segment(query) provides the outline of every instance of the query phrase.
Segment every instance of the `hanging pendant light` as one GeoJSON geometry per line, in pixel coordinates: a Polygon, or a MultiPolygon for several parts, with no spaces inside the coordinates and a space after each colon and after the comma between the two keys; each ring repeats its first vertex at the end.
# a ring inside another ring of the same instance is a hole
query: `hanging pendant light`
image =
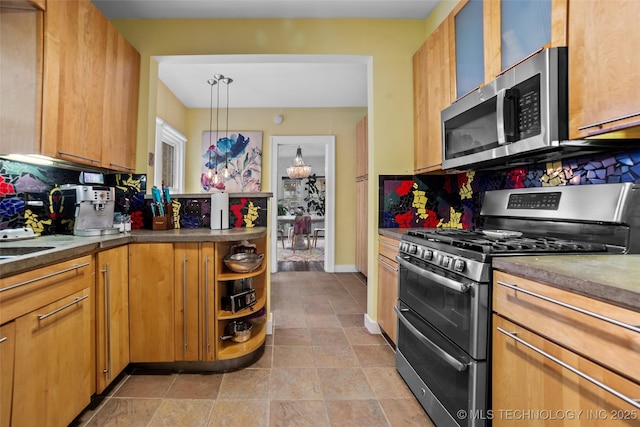
{"type": "Polygon", "coordinates": [[[226,110],[226,122],[225,141],[226,145],[225,154],[225,166],[222,172],[222,175],[225,180],[228,180],[230,176],[230,173],[228,165],[228,152],[231,144],[230,143],[228,135],[229,125],[229,86],[233,81],[233,79],[227,77],[220,80],[227,85],[226,110]]]}
{"type": "Polygon", "coordinates": [[[302,147],[298,146],[294,160],[293,165],[287,168],[287,173],[290,179],[301,179],[306,178],[310,175],[311,171],[311,167],[305,164],[302,155],[301,148],[302,147]]]}
{"type": "Polygon", "coordinates": [[[207,164],[208,165],[207,176],[209,183],[211,183],[214,175],[214,172],[211,166],[212,166],[212,135],[213,129],[212,131],[213,108],[213,86],[218,84],[216,79],[210,79],[206,81],[210,86],[210,110],[209,133],[209,143],[208,154],[209,160],[207,164]]]}
{"type": "Polygon", "coordinates": [[[217,156],[214,148],[218,146],[219,124],[219,82],[225,78],[222,74],[215,74],[213,78],[207,81],[211,86],[211,94],[210,117],[210,140],[209,163],[209,170],[207,174],[210,185],[216,187],[222,180],[222,179],[218,172],[217,156]],[[213,105],[213,86],[217,84],[217,93],[216,116],[216,146],[211,150],[212,145],[211,144],[213,105]],[[214,167],[211,171],[211,159],[212,153],[213,152],[214,167]]]}

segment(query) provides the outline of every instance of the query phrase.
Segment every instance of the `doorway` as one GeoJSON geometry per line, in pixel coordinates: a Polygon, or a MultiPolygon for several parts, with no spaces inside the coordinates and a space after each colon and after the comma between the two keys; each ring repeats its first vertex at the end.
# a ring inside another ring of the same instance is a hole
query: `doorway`
{"type": "MultiPolygon", "coordinates": [[[[285,168],[290,165],[291,159],[286,160],[279,155],[280,152],[294,150],[300,145],[306,163],[312,167],[312,174],[324,177],[325,205],[323,218],[324,238],[324,252],[323,263],[325,272],[334,272],[335,261],[334,256],[335,204],[335,135],[319,135],[315,136],[271,136],[271,184],[274,195],[271,202],[271,244],[270,253],[275,254],[271,258],[271,271],[274,273],[278,271],[278,245],[282,245],[281,237],[278,233],[279,228],[278,219],[278,187],[282,177],[281,169],[285,168]],[[324,158],[324,166],[319,169],[305,159],[305,148],[308,152],[320,150],[324,158]]],[[[284,235],[285,241],[288,236],[284,235]]]]}

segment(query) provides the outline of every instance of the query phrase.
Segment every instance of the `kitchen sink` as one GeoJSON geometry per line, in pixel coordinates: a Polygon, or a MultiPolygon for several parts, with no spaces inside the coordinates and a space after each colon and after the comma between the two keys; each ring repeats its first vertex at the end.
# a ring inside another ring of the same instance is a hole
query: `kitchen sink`
{"type": "Polygon", "coordinates": [[[17,247],[0,247],[0,261],[15,258],[21,256],[30,254],[55,248],[55,247],[46,246],[46,247],[27,246],[17,247]]]}

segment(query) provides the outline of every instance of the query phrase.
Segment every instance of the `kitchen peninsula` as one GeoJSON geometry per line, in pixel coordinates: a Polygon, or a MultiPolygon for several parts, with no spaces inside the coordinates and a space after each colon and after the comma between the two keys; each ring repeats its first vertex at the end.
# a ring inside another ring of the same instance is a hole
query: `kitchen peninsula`
{"type": "Polygon", "coordinates": [[[0,347],[2,362],[2,415],[11,414],[12,425],[67,425],[90,403],[92,395],[101,393],[131,363],[171,369],[221,371],[236,369],[249,365],[262,354],[267,331],[268,263],[266,227],[213,230],[205,228],[157,231],[141,230],[104,237],[44,236],[29,240],[2,243],[0,250],[0,338],[6,338],[0,347]],[[247,240],[265,257],[256,271],[236,273],[228,269],[223,260],[233,246],[247,240]],[[223,302],[238,280],[255,290],[255,303],[245,309],[231,311],[223,302]],[[222,340],[227,323],[244,319],[252,324],[251,336],[245,341],[222,340]],[[36,371],[47,375],[33,375],[36,371]]]}

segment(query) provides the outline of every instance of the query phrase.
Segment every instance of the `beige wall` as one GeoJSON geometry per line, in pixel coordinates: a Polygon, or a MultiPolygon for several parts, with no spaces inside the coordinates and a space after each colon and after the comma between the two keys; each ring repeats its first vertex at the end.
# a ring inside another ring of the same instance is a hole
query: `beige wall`
{"type": "MultiPolygon", "coordinates": [[[[378,174],[411,174],[413,170],[413,105],[412,56],[427,36],[427,23],[423,20],[346,19],[202,19],[178,20],[115,20],[114,24],[141,54],[141,79],[138,134],[137,172],[147,172],[147,153],[153,150],[153,135],[155,127],[155,108],[157,100],[157,64],[151,57],[155,55],[242,54],[342,54],[371,56],[372,60],[369,69],[369,147],[368,228],[370,246],[368,256],[369,272],[368,315],[376,320],[377,267],[377,210],[378,202],[377,181],[378,174]]],[[[341,242],[355,240],[355,216],[349,205],[336,206],[336,222],[349,233],[340,236],[341,242]]],[[[337,201],[355,198],[355,186],[351,174],[343,173],[338,166],[336,181],[337,201]]],[[[270,163],[266,152],[263,168],[263,191],[271,191],[268,170],[270,163]]],[[[336,255],[336,265],[349,263],[353,255],[336,255]]]]}
{"type": "MultiPolygon", "coordinates": [[[[156,114],[175,129],[181,133],[187,135],[186,121],[187,109],[162,81],[158,80],[156,107],[156,114]]],[[[151,178],[154,175],[150,175],[151,178]]]]}

